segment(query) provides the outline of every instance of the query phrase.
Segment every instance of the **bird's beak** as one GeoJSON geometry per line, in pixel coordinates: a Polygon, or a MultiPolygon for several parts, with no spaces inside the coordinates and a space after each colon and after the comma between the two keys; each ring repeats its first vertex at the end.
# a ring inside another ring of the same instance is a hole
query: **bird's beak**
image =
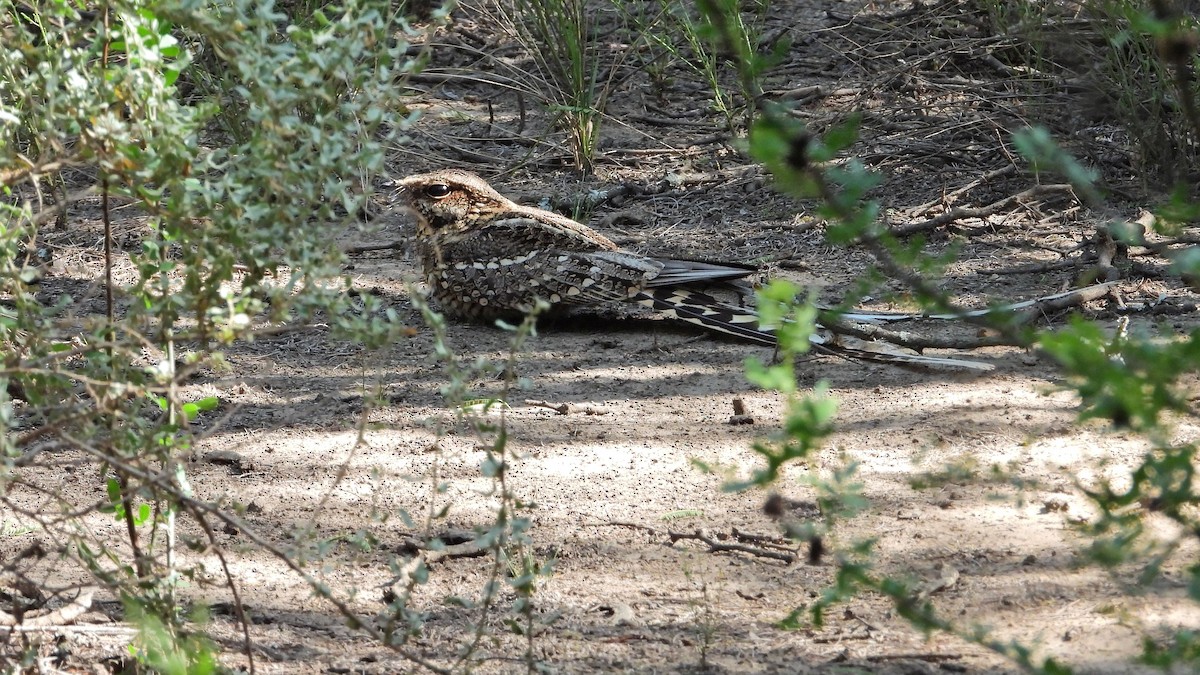
{"type": "Polygon", "coordinates": [[[382,186],[389,190],[390,190],[390,201],[394,202],[406,200],[406,188],[403,179],[395,179],[385,182],[382,186]]]}

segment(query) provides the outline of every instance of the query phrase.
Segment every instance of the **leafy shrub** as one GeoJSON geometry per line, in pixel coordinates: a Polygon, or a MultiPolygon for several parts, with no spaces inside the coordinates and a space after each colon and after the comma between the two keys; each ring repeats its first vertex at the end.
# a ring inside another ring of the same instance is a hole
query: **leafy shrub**
{"type": "Polygon", "coordinates": [[[409,27],[388,1],[362,0],[326,5],[294,22],[268,2],[179,0],[107,3],[97,12],[81,12],[73,2],[48,2],[31,9],[1,0],[0,15],[19,19],[5,27],[0,56],[0,179],[4,194],[0,227],[0,341],[5,345],[0,400],[2,475],[6,505],[71,544],[61,549],[152,619],[145,621],[172,635],[182,617],[173,589],[197,570],[177,567],[180,544],[176,536],[175,515],[188,512],[215,546],[210,520],[237,522],[236,514],[194,499],[183,461],[198,439],[189,423],[220,404],[215,398],[185,400],[181,385],[196,368],[221,365],[221,345],[283,330],[320,317],[340,336],[371,347],[385,344],[405,331],[397,316],[371,298],[353,299],[331,231],[356,225],[369,209],[373,185],[383,168],[384,150],[412,121],[398,101],[404,77],[418,63],[406,54],[409,27]],[[48,224],[77,228],[71,214],[85,200],[98,200],[102,227],[104,310],[96,313],[67,295],[45,305],[37,291],[48,224]],[[108,498],[100,505],[72,503],[71,497],[40,482],[37,470],[51,449],[71,449],[99,467],[108,498]],[[123,282],[115,276],[114,210],[118,204],[137,209],[136,246],[127,252],[134,274],[123,282]],[[83,523],[99,507],[125,525],[125,542],[98,540],[83,523]],[[47,502],[31,508],[27,495],[42,495],[47,502]]]}
{"type": "MultiPolygon", "coordinates": [[[[1200,370],[1200,330],[1180,336],[1170,329],[1157,334],[1128,334],[1123,327],[1112,337],[1093,322],[1079,320],[1060,330],[1015,333],[1002,311],[984,321],[1011,335],[1014,343],[1036,345],[1056,359],[1082,401],[1081,419],[1099,418],[1144,436],[1148,450],[1143,461],[1131,470],[1125,489],[1105,481],[1097,487],[1078,486],[1098,509],[1100,516],[1080,528],[1090,537],[1089,559],[1108,568],[1138,569],[1136,584],[1142,587],[1156,580],[1166,562],[1194,541],[1200,531],[1200,493],[1195,482],[1196,444],[1172,440],[1171,422],[1179,416],[1196,416],[1191,393],[1183,378],[1200,370]],[[1165,535],[1148,526],[1148,521],[1163,516],[1178,525],[1165,535]]],[[[749,152],[774,174],[781,189],[798,197],[821,199],[819,213],[830,222],[826,237],[834,243],[862,242],[876,258],[882,271],[907,284],[925,307],[943,309],[952,303],[928,278],[946,262],[926,255],[918,244],[906,246],[879,224],[880,205],[868,197],[878,178],[853,159],[835,167],[827,163],[856,140],[853,121],[815,138],[784,109],[768,109],[750,131],[749,152]]],[[[923,631],[946,631],[999,653],[1030,672],[1061,673],[1070,671],[1052,659],[1036,660],[1029,645],[994,640],[984,630],[962,626],[939,615],[934,607],[903,582],[875,570],[872,540],[864,540],[826,549],[825,539],[837,531],[838,520],[862,507],[851,462],[810,481],[822,499],[825,516],[819,526],[781,521],[786,534],[834,557],[835,582],[810,606],[794,609],[782,625],[821,624],[828,608],[866,590],[889,597],[899,614],[923,631]]],[[[784,428],[777,438],[756,447],[767,463],[749,483],[729,486],[735,489],[773,484],[785,463],[806,460],[832,430],[833,404],[819,387],[809,398],[797,394],[786,340],[783,362],[769,367],[751,363],[746,372],[753,382],[788,394],[784,428]]],[[[1118,45],[1152,39],[1187,48],[1155,51],[1162,63],[1137,62],[1160,75],[1152,83],[1161,94],[1168,85],[1167,72],[1190,68],[1197,59],[1194,17],[1168,16],[1156,5],[1156,14],[1124,2],[1103,4],[1102,9],[1123,20],[1118,45]]],[[[1046,129],[1028,129],[1014,134],[1014,143],[1035,170],[1063,175],[1086,204],[1099,207],[1105,199],[1096,175],[1060,148],[1046,129]]],[[[1165,644],[1146,637],[1142,662],[1168,670],[1197,664],[1195,634],[1181,630],[1165,644]]],[[[1176,77],[1177,114],[1170,123],[1153,116],[1150,133],[1200,135],[1194,81],[1176,77]]],[[[786,309],[796,290],[775,286],[762,293],[763,306],[777,319],[791,312],[798,326],[812,323],[811,309],[786,309]]],[[[1198,212],[1182,187],[1161,210],[1158,234],[1178,234],[1178,222],[1198,212]]],[[[1112,95],[1138,99],[1138,72],[1124,72],[1111,88],[1112,95]]],[[[1192,157],[1174,152],[1160,157],[1176,176],[1190,173],[1192,157]]],[[[1173,250],[1174,270],[1182,275],[1194,271],[1194,249],[1173,250]]],[[[1185,572],[1189,599],[1200,602],[1200,565],[1191,564],[1185,572]]],[[[1141,244],[1132,223],[1114,222],[1106,227],[1141,244]]],[[[1128,125],[1146,124],[1143,112],[1129,111],[1128,125]]]]}

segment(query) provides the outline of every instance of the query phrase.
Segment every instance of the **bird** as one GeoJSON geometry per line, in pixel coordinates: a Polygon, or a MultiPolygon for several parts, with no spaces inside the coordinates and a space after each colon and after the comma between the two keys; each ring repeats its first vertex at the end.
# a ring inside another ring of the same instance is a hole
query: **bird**
{"type": "MultiPolygon", "coordinates": [[[[465,170],[445,169],[410,176],[397,182],[397,199],[416,216],[415,248],[430,294],[448,317],[475,321],[510,319],[532,313],[540,300],[548,303],[551,312],[629,302],[654,310],[666,316],[762,345],[777,346],[775,331],[761,325],[753,307],[724,300],[729,293],[746,298],[754,292],[749,279],[759,273],[752,265],[653,256],[625,250],[599,232],[565,216],[538,208],[521,205],[503,196],[477,174],[465,170]]],[[[814,351],[851,359],[901,364],[990,369],[990,364],[907,352],[857,348],[840,345],[832,335],[819,331],[810,339],[814,351]]]]}

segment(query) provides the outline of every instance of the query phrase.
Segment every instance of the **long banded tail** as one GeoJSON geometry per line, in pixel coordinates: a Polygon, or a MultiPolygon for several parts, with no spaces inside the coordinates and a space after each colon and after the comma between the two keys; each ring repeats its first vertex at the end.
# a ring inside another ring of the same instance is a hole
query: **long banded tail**
{"type": "MultiPolygon", "coordinates": [[[[752,308],[734,306],[720,301],[708,294],[683,287],[649,287],[633,297],[632,301],[672,318],[688,322],[710,330],[768,346],[777,346],[777,338],[772,330],[759,328],[757,316],[752,308]]],[[[844,346],[836,342],[835,336],[822,329],[811,337],[813,351],[844,358],[900,365],[911,365],[964,368],[983,371],[992,370],[994,365],[975,361],[896,351],[882,351],[844,346]]]]}
{"type": "Polygon", "coordinates": [[[704,328],[768,346],[777,346],[777,340],[773,331],[759,329],[757,316],[751,308],[738,307],[724,303],[705,293],[678,286],[650,287],[632,298],[633,302],[660,312],[666,316],[698,325],[704,328]]]}

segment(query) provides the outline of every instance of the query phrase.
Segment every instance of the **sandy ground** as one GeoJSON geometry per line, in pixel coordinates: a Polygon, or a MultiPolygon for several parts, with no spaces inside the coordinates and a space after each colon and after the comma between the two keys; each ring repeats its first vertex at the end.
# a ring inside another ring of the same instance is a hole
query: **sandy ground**
{"type": "MultiPolygon", "coordinates": [[[[827,555],[810,565],[804,545],[793,563],[736,552],[712,552],[697,539],[670,542],[670,533],[778,537],[780,527],[762,511],[766,492],[723,492],[727,477],[745,477],[762,463],[750,446],[779,428],[785,400],[746,382],[745,358],[771,359],[771,350],[712,338],[652,317],[617,321],[612,314],[545,325],[518,356],[516,373],[525,382],[489,420],[506,425],[511,459],[508,489],[528,506],[534,559],[555,562],[532,598],[539,622],[531,653],[553,672],[991,672],[1016,669],[1009,661],[959,638],[914,630],[880,597],[866,593],[832,609],[824,626],[786,630],[776,625],[794,609],[812,604],[833,580],[835,552],[863,539],[876,540],[875,570],[925,587],[938,613],[965,629],[978,625],[1088,673],[1130,673],[1143,636],[1200,624],[1180,572],[1198,552],[1181,550],[1155,585],[1132,592],[1135,570],[1112,575],[1082,564],[1075,524],[1093,514],[1078,488],[1122,478],[1147,448],[1139,438],[1076,421],[1077,403],[1045,356],[997,347],[970,354],[997,367],[988,374],[906,369],[819,357],[798,366],[802,389],[826,380],[839,408],[834,435],[808,466],[791,465],[776,487],[797,519],[815,517],[810,481],[853,461],[869,507],[834,531],[827,555]],[[753,424],[728,424],[739,398],[753,424]],[[530,401],[567,406],[566,415],[530,401]]],[[[481,470],[486,454],[442,394],[448,368],[432,359],[433,337],[408,300],[414,265],[402,252],[380,251],[351,256],[354,285],[410,317],[417,334],[374,354],[331,339],[320,325],[230,348],[227,370],[206,370],[188,383],[188,395],[221,397],[220,414],[199,421],[204,438],[187,470],[198,497],[243,505],[246,525],[280,550],[304,553],[306,570],[362,616],[380,612],[405,540],[421,533],[402,519],[447,507],[434,533],[466,532],[490,525],[498,502],[481,470]]],[[[503,141],[517,122],[509,90],[444,76],[487,65],[463,46],[490,28],[487,22],[466,11],[447,32],[413,100],[428,113],[393,159],[396,176],[447,165],[477,169],[513,198],[569,202],[587,189],[685,176],[682,187],[599,207],[589,220],[624,246],[665,254],[758,262],[835,300],[871,262],[866,253],[826,246],[811,206],[772,191],[764,174],[723,142],[697,141],[721,131],[702,90],[684,78],[660,92],[633,76],[613,98],[609,125],[597,174],[581,184],[563,163],[561,147],[518,165],[524,146],[503,141]],[[675,112],[674,124],[634,120],[662,116],[675,112]]],[[[992,128],[980,128],[972,146],[955,120],[1016,126],[940,78],[949,71],[912,70],[925,88],[890,90],[879,79],[897,67],[844,47],[855,35],[837,16],[857,9],[837,2],[777,3],[767,25],[789,31],[797,44],[771,84],[783,90],[816,85],[853,92],[820,98],[805,109],[818,128],[853,110],[894,112],[891,125],[867,115],[861,152],[885,178],[877,193],[893,217],[915,223],[957,204],[986,205],[1035,184],[1022,169],[989,181],[979,177],[1007,163],[992,128]],[[919,149],[940,128],[955,154],[933,168],[919,149]]],[[[351,627],[296,574],[236,527],[218,534],[248,613],[259,673],[405,673],[416,668],[351,627]]],[[[1091,238],[1095,224],[1063,195],[1049,195],[929,233],[931,250],[961,249],[943,284],[966,304],[1033,297],[1067,288],[1085,263],[1021,275],[1001,269],[1068,258],[1091,238]]],[[[412,601],[425,615],[425,630],[409,644],[413,652],[445,665],[467,644],[480,615],[446,600],[478,597],[494,563],[485,556],[437,562],[412,601]]],[[[80,672],[121,655],[120,605],[102,594],[79,628],[65,631],[66,669],[80,672]]],[[[60,262],[44,284],[47,297],[85,287],[96,277],[95,220],[83,216],[55,241],[60,262]]],[[[183,555],[208,570],[184,595],[215,604],[209,629],[231,665],[243,665],[242,637],[212,551],[183,555]]],[[[477,672],[522,671],[526,641],[502,625],[515,596],[501,592],[473,660],[477,672]]],[[[93,465],[68,451],[28,479],[88,503],[104,496],[93,465]]],[[[447,342],[465,360],[506,358],[509,335],[492,327],[451,324],[447,342]]],[[[402,240],[409,230],[402,215],[388,212],[370,228],[337,235],[346,247],[402,240]]],[[[1119,287],[1125,302],[1192,297],[1170,283],[1130,278],[1119,287]]],[[[52,550],[61,538],[13,526],[1,539],[6,556],[39,540],[52,550]]],[[[84,521],[93,538],[118,542],[123,530],[109,515],[93,514],[84,521]]],[[[49,584],[86,578],[51,555],[36,571],[49,584]]],[[[472,396],[494,397],[504,385],[495,375],[471,378],[472,396]]],[[[1111,327],[1111,306],[1098,302],[1085,309],[1111,327]]],[[[1133,317],[1132,330],[1152,330],[1162,316],[1133,317]]],[[[1177,439],[1196,440],[1196,425],[1179,423],[1177,439]]],[[[7,498],[29,506],[39,497],[18,491],[7,498]]],[[[916,331],[970,330],[929,323],[916,331]]],[[[182,519],[185,536],[199,535],[196,523],[182,519]]],[[[1136,203],[1113,207],[1134,216],[1136,203]]]]}

